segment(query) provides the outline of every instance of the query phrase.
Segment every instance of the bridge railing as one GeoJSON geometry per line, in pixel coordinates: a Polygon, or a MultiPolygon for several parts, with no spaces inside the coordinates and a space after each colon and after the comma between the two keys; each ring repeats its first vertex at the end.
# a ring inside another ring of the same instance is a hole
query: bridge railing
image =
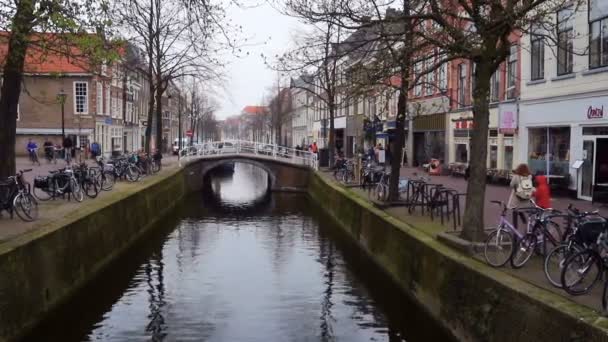
{"type": "Polygon", "coordinates": [[[222,141],[216,141],[197,144],[186,147],[179,151],[180,157],[185,159],[202,158],[208,156],[228,154],[243,154],[258,155],[294,164],[307,166],[314,169],[318,169],[318,163],[317,154],[307,151],[299,150],[283,146],[271,144],[240,140],[224,140],[222,141]]]}

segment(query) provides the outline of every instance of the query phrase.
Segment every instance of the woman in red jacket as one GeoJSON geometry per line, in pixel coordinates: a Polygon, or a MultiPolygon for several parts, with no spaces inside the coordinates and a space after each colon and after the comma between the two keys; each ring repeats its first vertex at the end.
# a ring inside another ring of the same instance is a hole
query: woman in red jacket
{"type": "Polygon", "coordinates": [[[536,185],[536,189],[533,196],[537,205],[542,208],[546,209],[551,207],[551,194],[549,186],[547,180],[547,176],[540,175],[535,177],[536,185]]]}

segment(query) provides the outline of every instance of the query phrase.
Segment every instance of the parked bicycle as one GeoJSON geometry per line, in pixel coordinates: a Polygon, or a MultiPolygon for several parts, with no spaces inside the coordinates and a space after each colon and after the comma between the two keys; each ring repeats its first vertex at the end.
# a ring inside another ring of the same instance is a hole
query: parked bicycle
{"type": "Polygon", "coordinates": [[[98,167],[93,167],[89,168],[90,172],[97,178],[100,184],[101,190],[108,191],[112,190],[115,183],[116,174],[115,174],[114,165],[106,163],[104,158],[101,156],[97,156],[96,161],[98,167]]]}
{"type": "Polygon", "coordinates": [[[51,171],[49,176],[36,177],[34,181],[34,196],[41,201],[45,201],[59,197],[65,198],[67,196],[68,201],[72,198],[79,202],[84,201],[84,192],[75,176],[74,170],[70,166],[56,171],[51,171]]]}
{"type": "Polygon", "coordinates": [[[74,169],[74,173],[77,180],[85,195],[90,198],[96,198],[98,194],[101,189],[101,182],[94,169],[89,168],[87,164],[83,162],[74,169]]]}
{"type": "Polygon", "coordinates": [[[30,222],[36,220],[38,217],[38,204],[36,200],[30,192],[30,187],[23,177],[24,173],[32,171],[31,169],[21,170],[14,176],[11,176],[0,183],[0,212],[3,210],[8,212],[12,220],[14,212],[22,221],[30,222]]]}

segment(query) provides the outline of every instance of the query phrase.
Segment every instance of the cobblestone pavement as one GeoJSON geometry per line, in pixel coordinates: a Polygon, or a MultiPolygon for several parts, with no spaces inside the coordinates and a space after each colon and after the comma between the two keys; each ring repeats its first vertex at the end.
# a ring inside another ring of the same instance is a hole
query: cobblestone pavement
{"type": "MultiPolygon", "coordinates": [[[[4,241],[9,240],[27,232],[44,227],[47,224],[72,213],[76,211],[86,209],[88,203],[106,198],[111,195],[114,191],[131,187],[141,186],[145,179],[141,182],[132,183],[118,182],[115,185],[114,190],[109,192],[101,191],[96,199],[91,199],[85,196],[85,200],[81,203],[71,200],[71,201],[60,199],[39,202],[39,219],[34,222],[22,222],[16,215],[11,219],[6,211],[0,212],[0,241],[4,241]]],[[[18,157],[16,161],[16,170],[33,169],[32,171],[24,174],[25,179],[31,184],[36,176],[43,175],[48,175],[50,170],[56,170],[66,166],[65,161],[59,159],[56,163],[49,163],[45,160],[41,160],[39,165],[34,165],[26,158],[18,157]]],[[[177,157],[171,156],[167,156],[163,158],[163,164],[161,172],[177,167],[177,157]]],[[[95,162],[89,159],[87,163],[91,165],[95,162]]]]}
{"type": "MultiPolygon", "coordinates": [[[[601,299],[603,287],[603,282],[597,284],[590,294],[582,296],[570,296],[560,289],[553,287],[545,278],[543,267],[544,258],[535,255],[522,269],[513,269],[508,265],[499,269],[502,271],[551,292],[601,312],[601,299]]],[[[431,221],[429,216],[422,216],[419,209],[414,214],[410,215],[405,207],[391,207],[384,210],[392,216],[413,225],[418,229],[430,235],[435,236],[441,232],[453,232],[452,223],[447,221],[443,226],[438,219],[431,221]]],[[[466,192],[467,184],[463,178],[448,176],[432,176],[431,182],[452,188],[462,193],[466,192]]],[[[557,209],[565,209],[571,203],[579,209],[588,211],[596,209],[590,202],[564,197],[555,196],[553,200],[553,207],[557,209]]],[[[507,201],[510,191],[507,186],[495,185],[488,185],[486,192],[486,201],[498,200],[507,201]]],[[[486,226],[496,225],[496,221],[500,212],[498,206],[488,203],[485,209],[485,218],[486,226]]],[[[401,177],[413,177],[426,174],[418,169],[405,168],[401,169],[401,177]]],[[[354,192],[367,199],[369,193],[357,187],[348,187],[354,192]]],[[[608,214],[607,207],[597,207],[603,215],[608,214]]],[[[479,253],[474,257],[485,264],[483,256],[479,253]]],[[[333,179],[331,172],[323,172],[327,178],[333,179]]],[[[462,211],[464,211],[464,198],[461,205],[462,211]]],[[[520,224],[520,229],[524,229],[524,225],[520,224]]]]}

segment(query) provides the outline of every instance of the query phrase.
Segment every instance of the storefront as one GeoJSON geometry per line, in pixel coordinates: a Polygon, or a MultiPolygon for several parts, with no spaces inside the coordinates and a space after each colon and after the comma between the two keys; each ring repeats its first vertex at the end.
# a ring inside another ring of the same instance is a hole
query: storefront
{"type": "Polygon", "coordinates": [[[522,142],[520,162],[528,163],[533,172],[545,174],[549,176],[550,181],[563,181],[568,184],[568,188],[576,192],[577,197],[590,200],[595,186],[608,185],[608,155],[603,153],[608,147],[608,118],[604,112],[604,107],[608,108],[608,99],[603,97],[529,104],[522,104],[521,109],[522,142]]]}
{"type": "MultiPolygon", "coordinates": [[[[486,165],[488,169],[505,170],[513,170],[514,152],[516,143],[517,125],[517,107],[515,103],[509,103],[507,104],[502,104],[498,107],[490,109],[490,116],[488,136],[488,148],[487,161],[486,165]]],[[[469,111],[451,114],[449,122],[451,127],[448,136],[448,145],[449,163],[453,163],[468,164],[470,160],[470,148],[471,138],[473,134],[474,121],[472,112],[469,111]]]]}
{"type": "Polygon", "coordinates": [[[429,162],[432,158],[444,161],[446,160],[446,114],[432,114],[430,115],[420,115],[413,120],[413,158],[414,166],[420,166],[429,162]]]}

